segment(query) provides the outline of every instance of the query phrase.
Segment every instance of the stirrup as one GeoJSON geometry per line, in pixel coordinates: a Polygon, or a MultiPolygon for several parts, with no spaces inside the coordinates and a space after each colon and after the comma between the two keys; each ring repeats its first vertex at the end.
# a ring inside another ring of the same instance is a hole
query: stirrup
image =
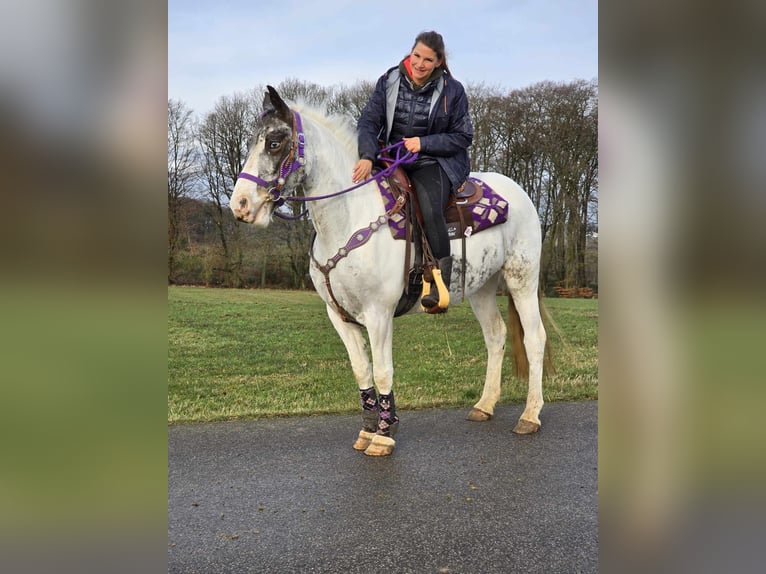
{"type": "Polygon", "coordinates": [[[423,304],[423,299],[427,297],[431,292],[431,287],[432,283],[424,280],[423,285],[423,293],[421,299],[421,309],[426,312],[432,314],[445,312],[449,306],[450,299],[449,295],[449,291],[443,281],[441,274],[441,270],[433,268],[432,273],[433,283],[435,284],[436,292],[438,296],[438,301],[430,305],[423,304]]]}

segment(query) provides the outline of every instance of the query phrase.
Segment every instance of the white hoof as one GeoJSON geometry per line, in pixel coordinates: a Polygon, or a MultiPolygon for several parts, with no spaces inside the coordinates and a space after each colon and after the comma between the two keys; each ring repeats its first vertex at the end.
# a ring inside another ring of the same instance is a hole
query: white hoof
{"type": "Polygon", "coordinates": [[[376,434],[372,432],[361,430],[356,441],[353,445],[354,450],[362,451],[366,450],[371,443],[376,434]]]}
{"type": "Polygon", "coordinates": [[[395,445],[395,441],[393,438],[375,434],[372,439],[371,443],[364,451],[366,455],[373,456],[388,456],[393,452],[395,445]]]}

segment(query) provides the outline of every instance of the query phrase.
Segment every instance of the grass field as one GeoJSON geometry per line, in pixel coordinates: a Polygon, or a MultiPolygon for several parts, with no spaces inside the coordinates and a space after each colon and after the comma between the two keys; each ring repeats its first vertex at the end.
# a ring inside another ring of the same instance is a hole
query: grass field
{"type": "MultiPolygon", "coordinates": [[[[329,321],[324,304],[314,291],[208,289],[195,287],[169,287],[168,292],[168,419],[172,423],[327,413],[359,412],[358,394],[344,346],[329,321]]],[[[481,329],[467,302],[452,307],[447,314],[435,316],[414,315],[397,318],[394,324],[394,384],[398,409],[471,406],[480,396],[485,377],[486,355],[481,329]]],[[[553,329],[548,329],[557,373],[544,380],[545,401],[596,399],[598,390],[598,300],[575,299],[545,299],[546,306],[569,344],[565,345],[553,329]]],[[[522,403],[526,396],[526,384],[514,378],[508,352],[503,367],[503,389],[500,404],[522,403]]],[[[507,298],[497,297],[503,315],[507,313],[507,298]]]]}

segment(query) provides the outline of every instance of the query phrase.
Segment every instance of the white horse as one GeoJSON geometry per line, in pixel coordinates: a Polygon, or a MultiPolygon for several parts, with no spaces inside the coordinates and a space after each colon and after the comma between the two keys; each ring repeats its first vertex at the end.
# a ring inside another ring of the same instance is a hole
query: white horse
{"type": "MultiPolygon", "coordinates": [[[[329,115],[322,110],[299,103],[290,108],[270,85],[263,102],[264,112],[245,165],[232,194],[230,206],[237,219],[259,226],[267,227],[277,206],[286,198],[297,199],[296,188],[301,187],[316,234],[312,248],[311,277],[333,325],[345,345],[360,393],[363,410],[363,426],[353,447],[373,456],[390,455],[394,448],[394,434],[398,426],[393,397],[392,337],[394,312],[405,288],[404,265],[406,241],[394,239],[386,227],[386,212],[376,181],[369,181],[344,193],[352,184],[352,169],[358,158],[355,126],[347,116],[329,115]],[[361,326],[367,330],[372,353],[371,363],[361,326]]],[[[486,377],[482,395],[469,414],[467,420],[484,421],[491,418],[500,395],[501,373],[507,330],[495,300],[500,279],[504,280],[509,292],[509,320],[515,369],[519,376],[528,377],[527,405],[513,431],[524,435],[538,431],[541,425],[539,415],[543,406],[542,381],[546,340],[539,289],[541,234],[538,215],[528,195],[513,181],[499,173],[473,173],[509,202],[508,221],[466,239],[464,281],[452,280],[450,290],[453,303],[467,298],[480,323],[488,352],[486,377]]],[[[462,273],[462,250],[460,240],[452,240],[453,277],[462,273]]]]}

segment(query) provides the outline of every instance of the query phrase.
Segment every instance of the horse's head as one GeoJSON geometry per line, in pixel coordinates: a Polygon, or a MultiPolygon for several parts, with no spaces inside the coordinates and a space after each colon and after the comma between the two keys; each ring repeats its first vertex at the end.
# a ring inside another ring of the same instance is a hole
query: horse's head
{"type": "Polygon", "coordinates": [[[300,184],[305,175],[304,166],[304,136],[299,115],[291,110],[273,87],[269,86],[263,102],[264,111],[245,165],[235,185],[230,202],[230,208],[237,219],[263,227],[269,224],[273,210],[283,201],[282,194],[283,190],[291,190],[300,184]]]}

